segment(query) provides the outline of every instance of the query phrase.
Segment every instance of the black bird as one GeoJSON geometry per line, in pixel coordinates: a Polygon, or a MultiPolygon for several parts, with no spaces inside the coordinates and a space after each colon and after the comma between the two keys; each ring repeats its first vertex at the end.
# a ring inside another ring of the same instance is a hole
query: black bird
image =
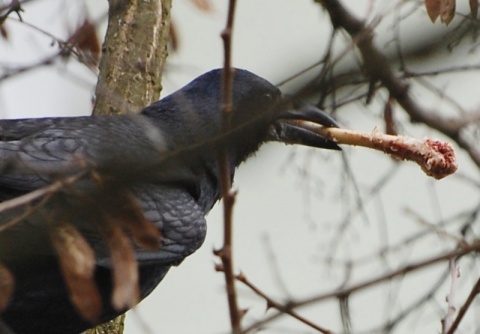
{"type": "Polygon", "coordinates": [[[111,306],[112,288],[111,265],[108,248],[100,232],[92,228],[101,211],[117,210],[114,193],[129,193],[146,216],[162,233],[162,245],[156,252],[135,246],[135,254],[138,262],[141,299],[147,296],[161,281],[171,266],[175,266],[201,246],[206,232],[205,216],[221,196],[217,163],[218,149],[223,148],[227,150],[233,179],[235,169],[265,142],[274,141],[331,149],[339,149],[335,143],[298,125],[294,120],[305,120],[325,126],[337,126],[335,121],[315,107],[305,106],[291,107],[273,84],[245,70],[235,69],[233,83],[233,109],[231,129],[226,136],[221,132],[222,70],[217,69],[204,74],[176,92],[147,107],[136,115],[0,120],[0,201],[5,201],[49,185],[54,181],[87,171],[93,171],[104,183],[87,176],[42,203],[40,199],[30,205],[0,212],[0,228],[12,219],[20,217],[20,221],[0,233],[0,260],[14,275],[16,284],[14,293],[6,309],[0,316],[0,320],[17,334],[30,333],[78,333],[94,325],[80,316],[70,301],[69,293],[59,267],[56,253],[52,246],[48,227],[57,219],[64,219],[76,226],[95,252],[95,279],[103,301],[103,312],[98,322],[104,322],[124,312],[111,306]],[[22,217],[26,210],[34,210],[32,214],[22,217]]]}

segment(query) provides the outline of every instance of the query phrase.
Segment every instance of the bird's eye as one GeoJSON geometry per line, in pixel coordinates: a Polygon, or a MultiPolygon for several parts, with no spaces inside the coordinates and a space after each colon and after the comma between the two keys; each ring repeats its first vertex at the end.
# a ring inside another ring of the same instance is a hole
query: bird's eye
{"type": "Polygon", "coordinates": [[[266,103],[270,103],[274,101],[275,101],[275,96],[271,93],[264,93],[262,97],[262,100],[266,103]]]}
{"type": "Polygon", "coordinates": [[[272,94],[271,93],[268,93],[264,94],[264,97],[267,99],[272,101],[274,98],[272,94]]]}

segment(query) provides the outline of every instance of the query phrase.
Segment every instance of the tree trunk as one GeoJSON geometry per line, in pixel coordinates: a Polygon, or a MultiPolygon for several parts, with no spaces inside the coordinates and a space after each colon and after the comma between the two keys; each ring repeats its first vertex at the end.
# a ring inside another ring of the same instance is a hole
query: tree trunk
{"type": "MultiPolygon", "coordinates": [[[[144,107],[158,99],[161,89],[161,75],[167,56],[167,49],[169,34],[171,0],[152,0],[148,1],[138,0],[109,0],[109,8],[108,27],[102,50],[102,56],[99,67],[99,76],[96,91],[96,101],[93,114],[120,114],[138,112],[144,107]]],[[[88,334],[123,334],[125,314],[84,333],[88,334]]]]}

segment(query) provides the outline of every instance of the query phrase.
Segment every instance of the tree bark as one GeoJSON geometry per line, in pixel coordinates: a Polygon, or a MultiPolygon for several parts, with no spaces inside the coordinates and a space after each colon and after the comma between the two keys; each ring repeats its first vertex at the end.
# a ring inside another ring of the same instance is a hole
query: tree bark
{"type": "Polygon", "coordinates": [[[171,0],[153,0],[149,1],[137,0],[110,0],[108,27],[102,50],[102,56],[99,68],[100,72],[96,89],[96,102],[93,114],[120,114],[137,112],[157,99],[161,89],[161,76],[167,55],[167,49],[169,34],[171,0]]]}
{"type": "MultiPolygon", "coordinates": [[[[99,67],[99,76],[96,91],[96,101],[93,115],[110,114],[122,114],[136,112],[158,99],[161,89],[161,75],[168,54],[167,50],[169,35],[171,0],[109,0],[109,9],[108,26],[102,50],[102,56],[99,67]]],[[[87,334],[123,334],[125,314],[85,332],[87,334]]]]}

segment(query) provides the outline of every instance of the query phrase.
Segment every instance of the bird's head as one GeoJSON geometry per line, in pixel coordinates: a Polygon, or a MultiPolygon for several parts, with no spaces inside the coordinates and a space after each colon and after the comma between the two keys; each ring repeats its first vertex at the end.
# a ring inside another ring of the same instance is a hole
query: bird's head
{"type": "Polygon", "coordinates": [[[337,126],[334,120],[314,106],[294,104],[284,97],[278,88],[266,80],[248,71],[241,69],[234,69],[233,74],[231,122],[227,134],[222,129],[223,78],[223,70],[215,69],[198,77],[181,89],[146,108],[142,113],[161,120],[160,125],[163,131],[170,134],[167,139],[171,138],[170,147],[192,147],[205,145],[199,151],[206,148],[210,153],[212,148],[227,147],[233,166],[237,166],[260,147],[266,141],[278,141],[290,144],[297,144],[330,149],[340,149],[334,142],[299,125],[295,121],[299,120],[311,122],[325,126],[337,126]]]}

